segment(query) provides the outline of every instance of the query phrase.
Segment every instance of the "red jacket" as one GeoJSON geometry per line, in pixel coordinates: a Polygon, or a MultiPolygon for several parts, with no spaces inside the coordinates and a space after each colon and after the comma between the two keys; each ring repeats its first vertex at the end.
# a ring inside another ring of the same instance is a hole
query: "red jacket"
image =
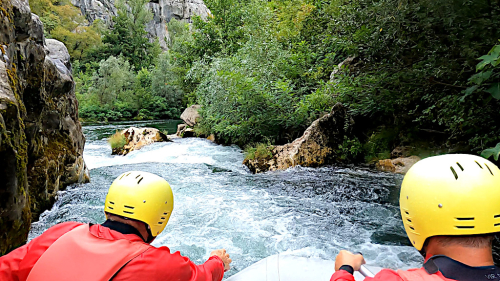
{"type": "MultiPolygon", "coordinates": [[[[113,280],[116,281],[142,281],[146,280],[150,281],[161,280],[192,281],[221,281],[224,274],[224,266],[222,260],[218,257],[214,256],[209,258],[204,264],[200,265],[195,264],[185,257],[181,256],[179,252],[171,253],[169,248],[163,246],[158,248],[152,247],[137,257],[132,260],[124,267],[120,270],[113,280]]],[[[26,280],[32,268],[44,252],[60,237],[66,233],[83,224],[74,222],[65,222],[52,227],[39,236],[23,246],[0,258],[0,280],[5,281],[22,281],[26,280]]],[[[127,239],[131,241],[142,241],[142,239],[134,234],[124,234],[99,225],[94,225],[90,227],[90,232],[97,237],[110,240],[127,239]]]]}
{"type": "MultiPolygon", "coordinates": [[[[373,277],[367,277],[363,280],[365,281],[405,281],[398,273],[392,270],[387,269],[383,269],[372,278],[373,277]]],[[[353,275],[344,270],[339,270],[334,273],[331,278],[330,281],[355,281],[355,279],[353,275]]],[[[442,278],[443,281],[454,281],[454,280],[446,278],[439,272],[435,275],[437,275],[442,278]]]]}

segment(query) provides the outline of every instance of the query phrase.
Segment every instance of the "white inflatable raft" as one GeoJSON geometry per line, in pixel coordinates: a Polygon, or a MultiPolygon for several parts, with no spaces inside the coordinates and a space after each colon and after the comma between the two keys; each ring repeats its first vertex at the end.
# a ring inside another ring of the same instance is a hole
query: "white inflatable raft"
{"type": "MultiPolygon", "coordinates": [[[[329,281],[335,270],[335,262],[316,258],[307,258],[290,255],[283,255],[277,254],[261,260],[232,276],[227,279],[227,281],[329,281]]],[[[366,268],[375,274],[383,268],[364,265],[366,268]]],[[[364,276],[357,272],[354,275],[356,281],[364,280],[364,276]]]]}

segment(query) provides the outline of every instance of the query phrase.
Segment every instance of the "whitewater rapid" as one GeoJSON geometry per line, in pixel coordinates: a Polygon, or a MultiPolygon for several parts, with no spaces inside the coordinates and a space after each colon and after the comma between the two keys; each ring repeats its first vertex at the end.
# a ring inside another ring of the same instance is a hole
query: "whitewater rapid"
{"type": "Polygon", "coordinates": [[[287,253],[304,257],[316,257],[333,260],[340,249],[363,252],[368,264],[391,268],[419,267],[422,260],[417,251],[408,244],[400,218],[397,202],[401,176],[351,168],[329,167],[315,169],[298,167],[283,171],[253,175],[242,164],[245,155],[238,146],[220,146],[202,138],[176,139],[172,142],[154,144],[124,156],[113,156],[106,140],[115,130],[135,126],[153,126],[175,131],[176,121],[163,121],[83,126],[87,140],[84,155],[85,161],[90,170],[91,183],[73,185],[61,192],[53,208],[43,213],[38,222],[33,223],[29,238],[34,238],[53,225],[66,221],[103,223],[103,205],[107,189],[114,179],[123,172],[134,170],[148,171],[162,176],[171,184],[175,198],[174,210],[165,231],[152,243],[156,246],[167,246],[173,251],[179,251],[197,263],[202,263],[213,249],[226,248],[233,259],[233,269],[225,276],[230,276],[260,259],[279,253],[287,253]]]}

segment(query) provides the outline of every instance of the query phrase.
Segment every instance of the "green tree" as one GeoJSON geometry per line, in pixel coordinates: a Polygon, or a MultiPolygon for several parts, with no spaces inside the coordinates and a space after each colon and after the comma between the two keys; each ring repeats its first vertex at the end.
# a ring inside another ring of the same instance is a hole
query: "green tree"
{"type": "Polygon", "coordinates": [[[117,12],[117,16],[113,17],[113,28],[104,34],[103,42],[103,46],[94,50],[92,56],[92,60],[101,60],[111,56],[122,56],[128,60],[137,70],[144,68],[149,68],[153,63],[155,59],[161,51],[158,41],[151,43],[147,37],[147,33],[145,29],[147,23],[152,20],[152,14],[145,5],[150,1],[146,0],[130,0],[126,2],[123,0],[116,1],[117,12]]]}
{"type": "Polygon", "coordinates": [[[103,27],[99,20],[89,25],[85,18],[81,15],[80,10],[72,5],[70,1],[66,0],[30,0],[30,5],[32,12],[40,16],[40,18],[44,25],[44,31],[47,38],[57,39],[65,44],[72,59],[77,60],[85,59],[91,49],[101,45],[101,35],[103,27]]]}
{"type": "Polygon", "coordinates": [[[117,58],[112,56],[108,59],[100,62],[98,71],[92,76],[93,86],[90,90],[97,98],[100,105],[107,106],[114,110],[115,108],[116,101],[126,102],[130,102],[130,97],[133,92],[134,78],[135,78],[128,61],[121,57],[117,58]]]}

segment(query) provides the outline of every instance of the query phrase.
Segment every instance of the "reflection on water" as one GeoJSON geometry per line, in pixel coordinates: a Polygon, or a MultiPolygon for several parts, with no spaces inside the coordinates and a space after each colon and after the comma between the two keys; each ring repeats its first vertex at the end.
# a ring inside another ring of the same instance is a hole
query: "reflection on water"
{"type": "MultiPolygon", "coordinates": [[[[176,139],[171,143],[156,143],[125,156],[111,156],[111,150],[104,139],[116,130],[128,127],[131,123],[121,123],[117,125],[93,125],[84,127],[87,142],[84,154],[85,161],[91,169],[91,183],[71,186],[61,194],[53,209],[44,213],[39,222],[33,223],[30,238],[36,237],[49,227],[57,223],[71,220],[98,223],[103,221],[103,205],[107,189],[115,177],[128,170],[141,170],[158,174],[169,181],[174,191],[175,207],[169,223],[165,230],[154,242],[155,246],[165,245],[174,251],[179,251],[198,263],[202,263],[213,249],[225,247],[232,256],[234,268],[227,277],[257,261],[270,255],[283,252],[308,257],[319,257],[333,260],[340,249],[348,249],[363,252],[369,264],[393,268],[419,266],[421,259],[417,251],[408,245],[397,206],[398,195],[401,176],[355,169],[328,167],[315,169],[298,167],[283,171],[253,175],[241,164],[245,156],[237,146],[221,146],[202,139],[176,139]]],[[[168,126],[162,122],[152,122],[158,126],[168,126]]],[[[150,126],[145,121],[137,126],[150,126]]]]}

